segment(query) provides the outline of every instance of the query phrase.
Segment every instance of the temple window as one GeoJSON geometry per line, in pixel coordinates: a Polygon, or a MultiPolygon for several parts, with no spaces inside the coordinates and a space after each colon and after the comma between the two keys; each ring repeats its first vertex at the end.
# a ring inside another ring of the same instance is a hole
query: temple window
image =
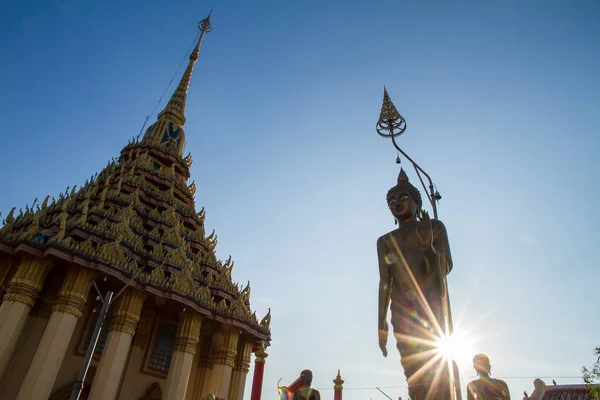
{"type": "Polygon", "coordinates": [[[150,347],[146,359],[147,359],[145,367],[146,372],[162,375],[168,374],[173,351],[173,347],[177,325],[171,321],[159,318],[156,323],[150,347]]]}

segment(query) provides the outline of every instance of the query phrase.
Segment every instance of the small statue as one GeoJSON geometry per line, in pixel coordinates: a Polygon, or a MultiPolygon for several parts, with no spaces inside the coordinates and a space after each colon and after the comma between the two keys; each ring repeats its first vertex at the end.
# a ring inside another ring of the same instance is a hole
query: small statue
{"type": "Polygon", "coordinates": [[[308,370],[303,370],[300,375],[300,388],[295,391],[292,398],[294,400],[320,400],[320,393],[318,390],[311,387],[313,376],[312,371],[308,370]]]}
{"type": "Polygon", "coordinates": [[[377,239],[377,247],[380,275],[378,313],[379,346],[384,356],[388,356],[386,347],[388,335],[387,311],[391,309],[391,322],[408,385],[410,398],[414,400],[422,400],[429,398],[440,400],[448,400],[452,398],[452,392],[449,385],[447,363],[436,355],[436,341],[446,333],[445,307],[447,303],[446,298],[446,276],[452,268],[452,263],[449,245],[445,227],[441,221],[430,218],[427,212],[421,210],[422,200],[418,189],[411,184],[405,172],[401,169],[396,186],[389,190],[387,196],[388,205],[399,227],[377,239]]]}
{"type": "MultiPolygon", "coordinates": [[[[490,378],[491,366],[489,358],[484,354],[477,354],[473,359],[473,366],[479,378],[470,382],[467,386],[467,399],[470,400],[480,399],[503,400],[510,400],[510,394],[508,386],[503,380],[490,378]]],[[[525,398],[528,398],[527,393],[525,392],[525,398]]]]}

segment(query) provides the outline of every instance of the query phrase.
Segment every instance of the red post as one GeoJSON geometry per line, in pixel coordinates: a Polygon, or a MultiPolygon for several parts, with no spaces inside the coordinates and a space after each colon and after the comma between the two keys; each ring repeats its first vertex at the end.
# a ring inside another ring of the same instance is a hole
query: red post
{"type": "Polygon", "coordinates": [[[334,385],[334,400],[342,400],[342,394],[344,379],[343,381],[340,374],[340,370],[338,370],[338,373],[336,377],[333,381],[334,385]]]}
{"type": "Polygon", "coordinates": [[[255,353],[256,358],[255,361],[255,367],[254,371],[252,389],[251,396],[251,400],[260,400],[261,398],[262,389],[264,373],[265,362],[268,355],[265,350],[264,342],[259,349],[255,353]]]}

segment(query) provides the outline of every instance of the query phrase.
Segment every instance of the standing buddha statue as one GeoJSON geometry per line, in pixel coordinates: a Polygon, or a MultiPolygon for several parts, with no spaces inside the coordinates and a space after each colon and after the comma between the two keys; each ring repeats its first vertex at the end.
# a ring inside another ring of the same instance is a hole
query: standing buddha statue
{"type": "Polygon", "coordinates": [[[423,400],[427,399],[448,400],[452,399],[452,390],[448,375],[447,362],[436,352],[436,344],[440,337],[448,333],[446,314],[447,300],[446,277],[452,268],[452,262],[446,229],[441,221],[430,218],[427,212],[422,210],[422,199],[418,189],[411,184],[405,172],[401,169],[396,186],[392,187],[387,194],[388,205],[399,227],[380,237],[377,242],[377,246],[380,278],[379,286],[378,319],[379,345],[383,355],[387,356],[387,342],[388,334],[387,311],[391,310],[391,321],[408,386],[410,398],[414,400],[423,400]]]}

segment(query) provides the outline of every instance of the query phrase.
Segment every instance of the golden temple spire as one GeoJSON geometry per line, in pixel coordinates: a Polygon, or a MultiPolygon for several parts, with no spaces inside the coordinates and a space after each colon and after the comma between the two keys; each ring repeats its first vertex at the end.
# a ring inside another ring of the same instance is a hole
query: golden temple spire
{"type": "Polygon", "coordinates": [[[189,62],[185,71],[177,87],[165,108],[158,114],[157,121],[146,130],[142,143],[162,148],[168,152],[182,156],[185,143],[185,137],[183,127],[186,121],[184,114],[187,94],[194,66],[199,57],[200,47],[204,37],[205,33],[210,32],[212,28],[210,14],[197,25],[201,31],[199,38],[192,52],[189,57],[189,62]]]}
{"type": "Polygon", "coordinates": [[[195,64],[199,57],[200,47],[205,33],[210,32],[212,29],[210,18],[211,11],[207,17],[198,24],[198,26],[201,31],[200,36],[190,56],[188,65],[177,87],[168,103],[163,111],[158,114],[158,120],[163,116],[168,117],[180,126],[184,125],[186,120],[184,114],[187,93],[191,79],[192,72],[195,64]]]}

